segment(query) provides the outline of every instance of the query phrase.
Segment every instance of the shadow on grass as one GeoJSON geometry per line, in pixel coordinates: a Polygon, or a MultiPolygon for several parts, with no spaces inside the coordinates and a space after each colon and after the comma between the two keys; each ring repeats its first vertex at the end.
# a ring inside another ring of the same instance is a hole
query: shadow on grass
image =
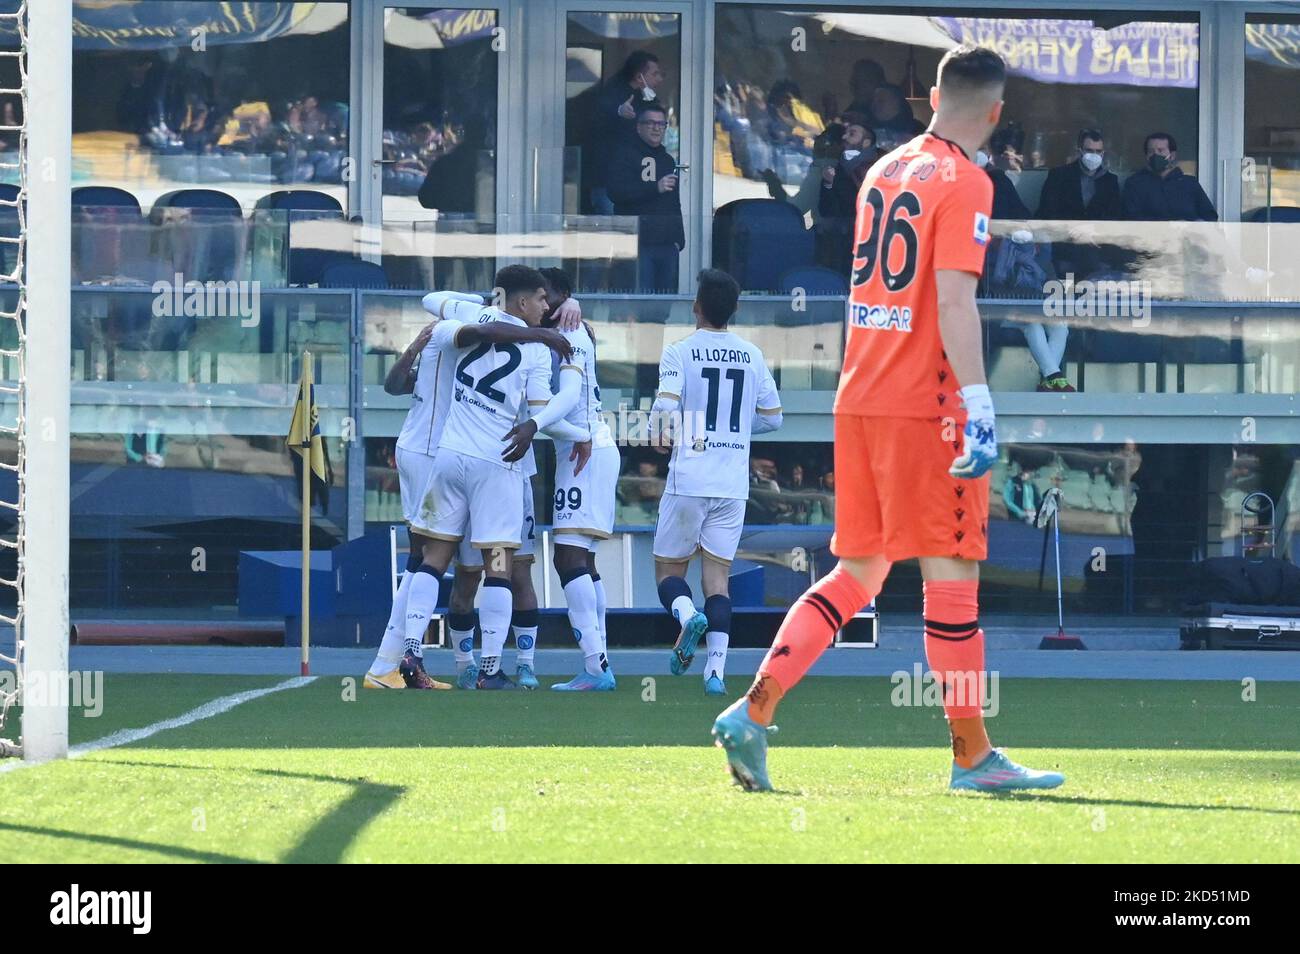
{"type": "MultiPolygon", "coordinates": [[[[288,852],[277,860],[282,863],[335,863],[341,860],[349,845],[366,824],[383,814],[405,791],[404,787],[370,782],[363,778],[354,779],[274,769],[252,768],[235,768],[108,759],[96,761],[99,766],[208,772],[225,774],[250,775],[323,784],[351,786],[351,790],[347,797],[318,819],[288,852]]],[[[237,858],[214,858],[209,860],[245,861],[237,858]]]]}
{"type": "Polygon", "coordinates": [[[166,855],[174,859],[212,863],[252,863],[252,859],[216,852],[197,850],[180,846],[123,837],[18,824],[0,821],[0,832],[13,832],[141,851],[149,851],[166,855]]]}
{"type": "Polygon", "coordinates": [[[985,793],[977,792],[963,793],[963,797],[989,798],[1016,801],[1044,801],[1061,804],[1087,806],[1128,807],[1148,809],[1165,809],[1202,812],[1206,811],[1287,816],[1300,816],[1300,809],[1289,809],[1234,805],[1219,805],[1200,803],[1161,802],[1142,799],[1129,799],[1074,796],[1044,792],[1017,791],[1001,793],[985,793]]]}

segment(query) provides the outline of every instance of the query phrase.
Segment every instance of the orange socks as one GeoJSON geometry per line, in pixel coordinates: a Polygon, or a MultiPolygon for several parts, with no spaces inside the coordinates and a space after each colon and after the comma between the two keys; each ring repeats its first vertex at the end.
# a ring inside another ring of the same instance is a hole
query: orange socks
{"type": "Polygon", "coordinates": [[[984,635],[978,624],[978,580],[929,581],[924,584],[924,603],[925,649],[928,668],[942,679],[944,691],[944,707],[949,723],[954,759],[963,768],[973,767],[987,756],[991,747],[983,722],[984,660],[984,635]]]}
{"type": "Polygon", "coordinates": [[[871,590],[865,589],[849,572],[838,566],[810,588],[791,608],[784,620],[749,693],[749,716],[761,724],[770,724],[777,702],[803,677],[832,641],[835,633],[845,622],[869,604],[883,584],[883,576],[871,590]]]}

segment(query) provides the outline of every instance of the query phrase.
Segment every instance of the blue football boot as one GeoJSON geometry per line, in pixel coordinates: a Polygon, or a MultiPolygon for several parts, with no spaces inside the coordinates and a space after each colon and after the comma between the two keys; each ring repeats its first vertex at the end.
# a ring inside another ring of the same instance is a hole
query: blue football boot
{"type": "Polygon", "coordinates": [[[765,727],[751,719],[747,712],[747,699],[743,697],[716,718],[712,731],[716,745],[725,751],[733,779],[747,791],[771,791],[772,787],[766,768],[767,741],[769,733],[775,733],[776,726],[765,727]]]}
{"type": "Polygon", "coordinates": [[[699,640],[707,632],[708,622],[704,613],[697,612],[684,624],[670,657],[670,671],[675,675],[682,675],[688,670],[693,660],[699,640]]]}
{"type": "Polygon", "coordinates": [[[610,691],[615,690],[615,680],[611,673],[604,671],[597,677],[583,671],[567,682],[552,685],[551,690],[565,692],[610,691]]]}
{"type": "Polygon", "coordinates": [[[1033,770],[1012,762],[1000,749],[993,749],[981,763],[969,769],[962,768],[954,761],[951,775],[950,790],[1004,791],[1030,789],[1051,789],[1062,785],[1065,779],[1061,773],[1033,770]]]}

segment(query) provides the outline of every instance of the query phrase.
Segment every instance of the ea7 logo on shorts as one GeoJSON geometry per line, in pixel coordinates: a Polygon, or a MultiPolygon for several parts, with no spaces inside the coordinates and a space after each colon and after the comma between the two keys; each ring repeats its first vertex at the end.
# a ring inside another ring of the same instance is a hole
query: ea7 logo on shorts
{"type": "Polygon", "coordinates": [[[988,215],[976,211],[974,221],[974,239],[977,244],[983,246],[987,245],[989,240],[989,219],[988,215]]]}

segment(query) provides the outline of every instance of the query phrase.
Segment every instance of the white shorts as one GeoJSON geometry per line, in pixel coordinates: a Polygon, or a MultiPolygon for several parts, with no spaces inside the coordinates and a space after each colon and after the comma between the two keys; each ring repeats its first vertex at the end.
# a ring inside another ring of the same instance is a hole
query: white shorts
{"type": "MultiPolygon", "coordinates": [[[[523,482],[522,505],[524,517],[520,532],[522,542],[514,554],[514,559],[534,560],[536,535],[532,479],[526,477],[523,482]]],[[[483,570],[483,558],[481,552],[472,546],[473,526],[472,521],[469,530],[459,544],[456,560],[462,569],[479,571],[483,570]]]]}
{"type": "Polygon", "coordinates": [[[523,475],[517,470],[510,470],[493,462],[442,449],[437,456],[417,514],[411,525],[419,532],[436,539],[458,542],[467,538],[474,550],[501,548],[514,550],[520,548],[523,519],[523,475]]]}
{"type": "Polygon", "coordinates": [[[734,558],[741,536],[747,500],[733,498],[684,496],[665,492],[662,496],[652,554],[660,560],[677,561],[689,559],[698,551],[719,562],[730,563],[734,558]]]}
{"type": "Polygon", "coordinates": [[[515,559],[535,557],[536,527],[534,500],[533,483],[531,478],[524,478],[523,483],[523,520],[521,528],[521,545],[515,553],[515,559]]]}
{"type": "Polygon", "coordinates": [[[571,442],[556,442],[556,467],[552,522],[554,533],[574,533],[595,539],[605,539],[611,536],[615,520],[616,492],[621,460],[617,446],[611,444],[594,448],[586,466],[575,477],[573,470],[575,463],[568,460],[573,446],[571,442]]]}
{"type": "Polygon", "coordinates": [[[429,480],[435,458],[416,451],[411,451],[398,447],[396,451],[396,461],[399,480],[401,503],[404,520],[409,524],[413,523],[417,517],[421,501],[429,480]]]}
{"type": "MultiPolygon", "coordinates": [[[[416,451],[411,451],[398,447],[395,452],[404,520],[419,532],[416,525],[421,503],[430,480],[436,458],[416,451]]],[[[482,568],[482,556],[471,546],[468,534],[461,542],[456,555],[456,562],[466,568],[482,568]]]]}

